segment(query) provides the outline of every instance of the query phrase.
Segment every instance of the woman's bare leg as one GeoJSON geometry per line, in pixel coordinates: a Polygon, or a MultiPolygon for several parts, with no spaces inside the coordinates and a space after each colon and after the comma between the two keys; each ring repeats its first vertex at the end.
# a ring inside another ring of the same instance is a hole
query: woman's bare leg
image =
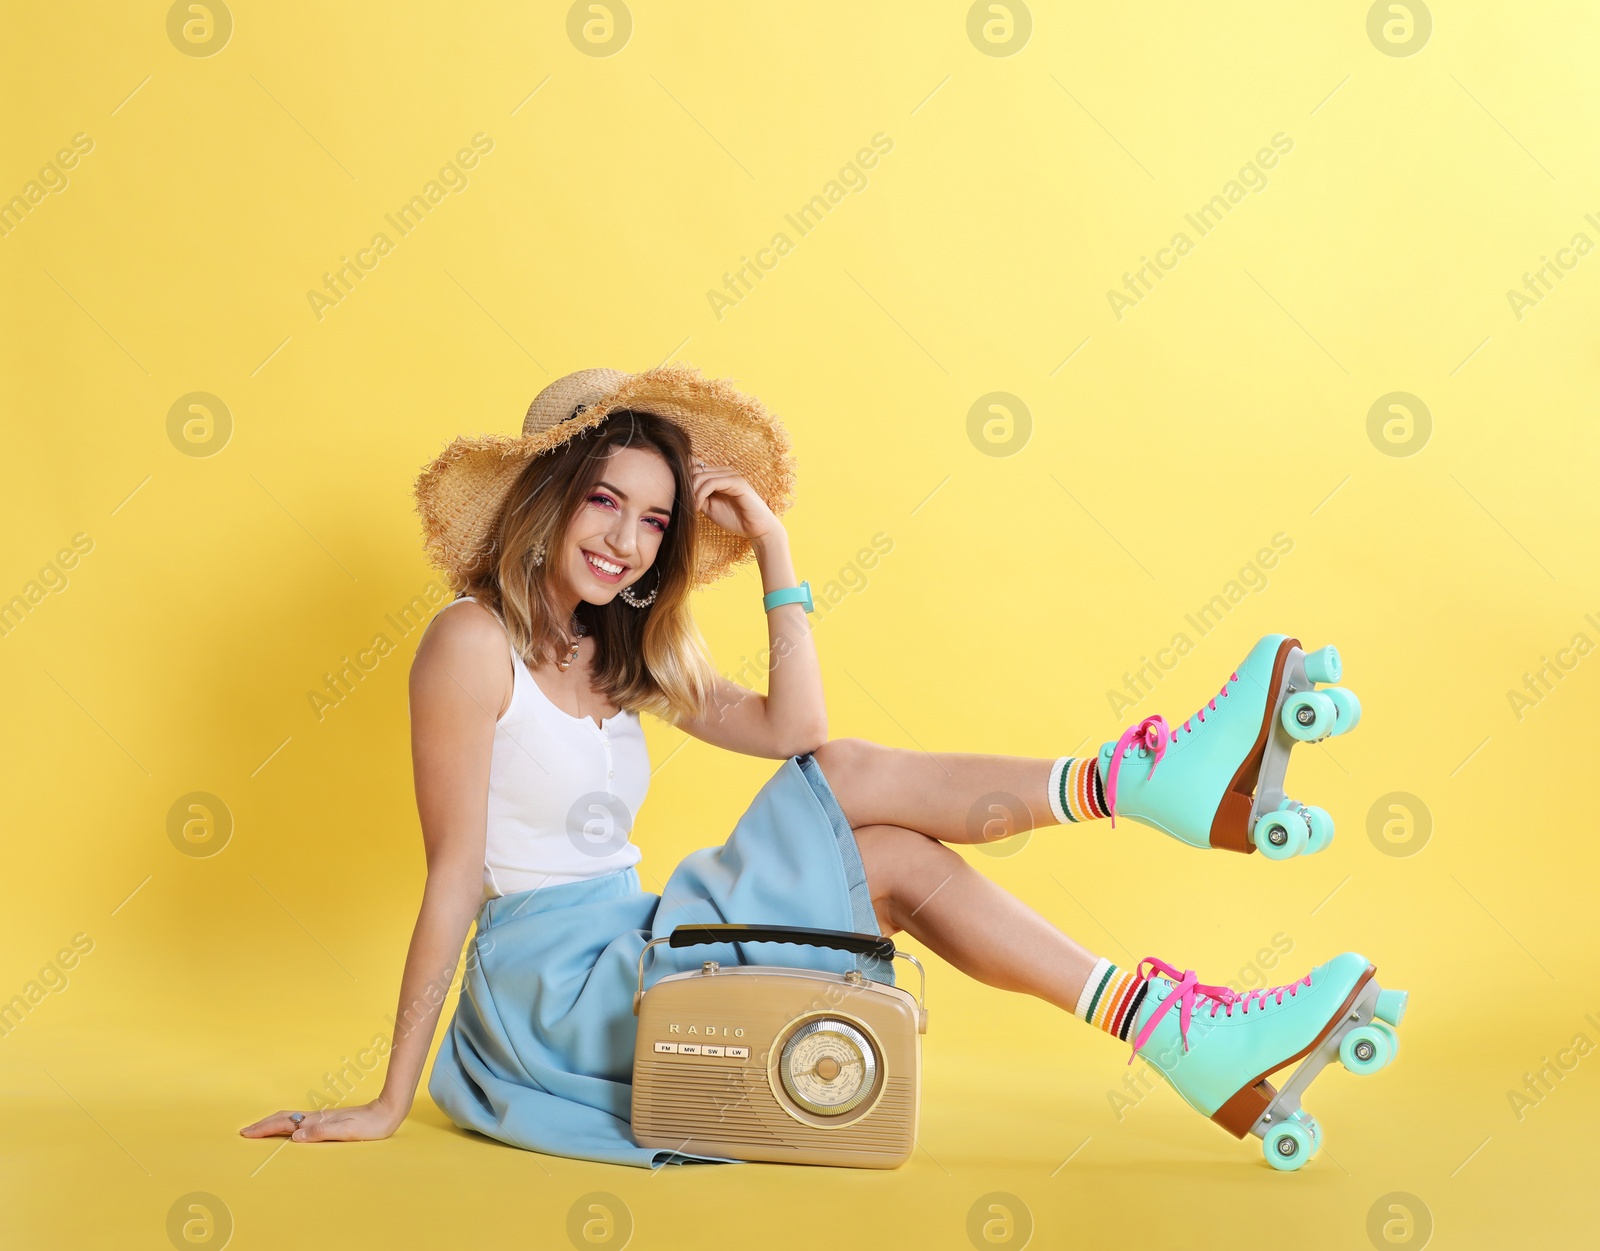
{"type": "Polygon", "coordinates": [[[1046,795],[1053,759],[965,753],[936,753],[891,747],[857,737],[829,740],[813,753],[851,826],[900,825],[945,842],[976,843],[1057,823],[1046,795]]]}
{"type": "Polygon", "coordinates": [[[957,852],[913,829],[887,824],[870,824],[854,830],[880,928],[886,936],[904,930],[967,975],[997,988],[1032,994],[1071,1013],[1098,958],[1050,924],[1040,914],[971,867],[957,852]]]}

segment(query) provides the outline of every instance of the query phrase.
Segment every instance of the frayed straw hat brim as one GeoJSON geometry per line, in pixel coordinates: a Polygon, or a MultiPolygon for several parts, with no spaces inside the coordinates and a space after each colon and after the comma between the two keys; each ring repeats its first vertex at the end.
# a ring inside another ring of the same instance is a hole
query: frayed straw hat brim
{"type": "MultiPolygon", "coordinates": [[[[729,380],[706,379],[692,365],[672,364],[634,374],[602,369],[577,371],[549,384],[530,406],[521,436],[499,435],[463,436],[452,441],[422,472],[415,485],[416,506],[423,523],[424,547],[433,562],[459,591],[488,561],[505,498],[520,474],[534,458],[599,425],[609,414],[625,409],[653,413],[674,422],[687,432],[693,455],[709,465],[732,465],[778,516],[792,505],[796,474],[789,437],[781,422],[758,400],[739,391],[729,380]]],[[[715,582],[753,555],[749,541],[695,512],[699,556],[693,584],[698,587],[715,582]]]]}

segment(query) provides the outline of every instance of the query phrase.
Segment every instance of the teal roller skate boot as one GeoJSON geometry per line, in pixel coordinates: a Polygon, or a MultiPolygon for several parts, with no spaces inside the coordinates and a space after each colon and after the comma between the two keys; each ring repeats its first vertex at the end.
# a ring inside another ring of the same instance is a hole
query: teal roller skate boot
{"type": "Polygon", "coordinates": [[[1133,1053],[1154,1066],[1185,1102],[1239,1139],[1252,1134],[1261,1140],[1264,1158],[1275,1170],[1296,1170],[1308,1162],[1323,1144],[1321,1127],[1300,1104],[1305,1088],[1335,1059],[1359,1075],[1382,1070],[1398,1052],[1396,1029],[1405,1013],[1407,992],[1380,988],[1373,965],[1363,956],[1345,952],[1287,985],[1245,992],[1198,983],[1194,970],[1183,972],[1151,956],[1141,961],[1133,1028],[1133,1053]],[[1280,1090],[1268,1078],[1296,1061],[1301,1062],[1280,1090]]]}
{"type": "Polygon", "coordinates": [[[1353,730],[1360,717],[1360,704],[1353,693],[1337,685],[1315,690],[1317,683],[1338,683],[1342,667],[1337,650],[1330,646],[1307,654],[1292,636],[1270,635],[1260,639],[1215,697],[1174,730],[1161,715],[1149,716],[1100,749],[1098,767],[1113,825],[1120,814],[1151,826],[1187,844],[1248,853],[1259,850],[1273,860],[1324,850],[1333,839],[1333,821],[1327,811],[1287,798],[1283,788],[1291,747],[1353,730]]]}

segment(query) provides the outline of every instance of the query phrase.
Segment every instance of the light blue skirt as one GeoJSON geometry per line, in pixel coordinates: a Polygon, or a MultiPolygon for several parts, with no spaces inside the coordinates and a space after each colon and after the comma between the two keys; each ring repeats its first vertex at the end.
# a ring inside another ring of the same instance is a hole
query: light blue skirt
{"type": "MultiPolygon", "coordinates": [[[[632,1006],[638,957],[646,941],[689,923],[762,923],[879,933],[855,837],[818,763],[807,753],[787,759],[757,794],[724,845],[697,850],[680,861],[659,895],[642,891],[636,868],[488,900],[480,910],[459,1002],[443,1037],[428,1083],[429,1096],[456,1124],[519,1147],[550,1154],[644,1167],[718,1159],[640,1147],[630,1134],[631,1076],[636,1030],[632,1006]]],[[[645,986],[665,975],[698,968],[703,961],[780,965],[841,973],[856,969],[875,980],[894,983],[889,963],[828,949],[773,943],[654,948],[646,962],[645,986]]]]}

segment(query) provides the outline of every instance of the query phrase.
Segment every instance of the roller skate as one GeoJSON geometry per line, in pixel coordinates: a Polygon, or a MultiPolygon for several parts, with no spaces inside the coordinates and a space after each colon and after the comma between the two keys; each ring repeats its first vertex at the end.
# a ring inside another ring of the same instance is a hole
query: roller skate
{"type": "Polygon", "coordinates": [[[1315,683],[1337,683],[1342,675],[1339,654],[1331,645],[1307,654],[1295,638],[1271,634],[1261,639],[1216,695],[1175,730],[1159,715],[1148,717],[1099,750],[1099,770],[1112,823],[1121,815],[1151,826],[1191,845],[1248,853],[1259,850],[1273,860],[1322,851],[1331,842],[1335,825],[1326,810],[1289,799],[1282,789],[1292,746],[1348,732],[1358,723],[1362,707],[1353,693],[1336,685],[1317,691],[1315,683]]]}
{"type": "Polygon", "coordinates": [[[1162,961],[1147,957],[1138,968],[1145,994],[1135,1014],[1133,1052],[1153,1065],[1185,1102],[1236,1137],[1257,1136],[1268,1164],[1281,1171],[1298,1170],[1321,1149],[1322,1130],[1300,1101],[1305,1090],[1325,1066],[1336,1059],[1354,1074],[1371,1074],[1385,1067],[1398,1052],[1397,1027],[1407,1006],[1408,992],[1382,989],[1374,978],[1375,968],[1361,955],[1346,952],[1287,985],[1243,993],[1198,983],[1194,971],[1180,972],[1162,961]],[[1280,1090],[1266,1079],[1297,1060],[1302,1061],[1280,1090]]]}

